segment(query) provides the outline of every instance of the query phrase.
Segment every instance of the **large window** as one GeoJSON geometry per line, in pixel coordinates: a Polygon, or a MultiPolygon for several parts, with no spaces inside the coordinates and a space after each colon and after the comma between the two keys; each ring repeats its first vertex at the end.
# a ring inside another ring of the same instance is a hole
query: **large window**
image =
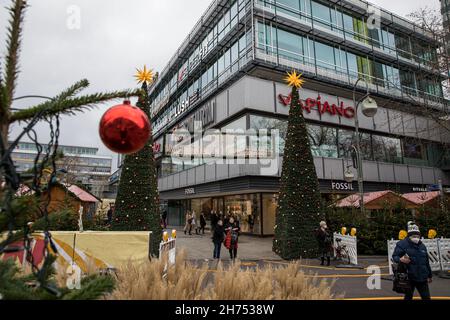
{"type": "Polygon", "coordinates": [[[276,0],[278,7],[277,11],[288,14],[289,15],[297,17],[299,16],[298,13],[300,10],[300,4],[299,0],[276,0]]]}
{"type": "Polygon", "coordinates": [[[316,17],[315,24],[327,28],[331,28],[331,17],[330,8],[326,6],[315,1],[311,1],[312,7],[312,14],[315,19],[316,17]]]}
{"type": "Polygon", "coordinates": [[[338,157],[337,140],[337,130],[333,128],[323,126],[313,125],[308,125],[308,131],[309,139],[313,156],[321,157],[336,158],[338,157]]]}
{"type": "Polygon", "coordinates": [[[270,156],[274,150],[278,154],[283,154],[285,146],[285,140],[287,133],[287,127],[288,123],[286,120],[282,120],[260,116],[252,115],[250,117],[250,129],[255,131],[257,136],[250,139],[250,149],[254,152],[258,151],[258,154],[270,156]],[[273,145],[276,141],[279,141],[278,151],[273,149],[277,147],[273,145]],[[275,134],[275,130],[277,130],[279,135],[278,138],[275,134]],[[260,130],[268,130],[265,132],[260,130]]]}
{"type": "Polygon", "coordinates": [[[315,42],[316,62],[318,67],[320,67],[330,69],[335,69],[336,63],[334,53],[334,48],[330,46],[317,42],[315,42]]]}
{"type": "MultiPolygon", "coordinates": [[[[356,146],[356,134],[354,131],[342,130],[338,130],[338,149],[340,158],[352,158],[354,148],[352,147],[356,146]]],[[[363,160],[373,160],[372,149],[371,135],[366,133],[360,133],[360,145],[362,157],[363,160]]]]}
{"type": "Polygon", "coordinates": [[[383,162],[398,163],[402,163],[402,158],[401,141],[400,139],[380,136],[373,135],[372,140],[374,159],[376,161],[383,162]]]}
{"type": "Polygon", "coordinates": [[[300,61],[301,57],[300,53],[302,52],[302,37],[292,33],[280,29],[277,30],[278,42],[279,53],[283,58],[287,58],[296,61],[300,61]]]}
{"type": "Polygon", "coordinates": [[[403,140],[404,160],[405,164],[416,165],[426,165],[427,163],[426,159],[426,155],[423,144],[420,141],[416,139],[410,138],[406,138],[403,140]]]}

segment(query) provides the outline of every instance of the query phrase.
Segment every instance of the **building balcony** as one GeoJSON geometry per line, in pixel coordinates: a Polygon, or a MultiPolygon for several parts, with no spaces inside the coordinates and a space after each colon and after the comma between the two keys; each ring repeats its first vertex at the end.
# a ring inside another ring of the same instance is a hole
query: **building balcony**
{"type": "Polygon", "coordinates": [[[366,85],[371,92],[390,98],[395,98],[400,100],[438,109],[443,109],[447,102],[443,97],[437,96],[412,88],[393,83],[385,79],[382,79],[367,75],[350,72],[333,65],[326,66],[323,62],[319,67],[315,60],[292,52],[287,52],[278,48],[278,55],[275,48],[267,48],[260,48],[256,49],[255,58],[267,64],[272,65],[281,66],[288,70],[300,70],[306,77],[323,79],[338,85],[344,85],[352,88],[359,78],[365,78],[368,83],[360,82],[357,87],[362,90],[366,90],[366,85]]]}
{"type": "MultiPolygon", "coordinates": [[[[389,63],[398,62],[402,65],[431,73],[435,73],[432,67],[433,63],[413,54],[412,52],[407,52],[391,46],[387,46],[372,38],[346,29],[340,25],[314,17],[310,14],[279,4],[275,5],[274,1],[264,0],[265,4],[260,1],[255,2],[255,14],[262,21],[268,22],[275,21],[290,28],[303,31],[308,34],[312,34],[327,41],[330,41],[337,45],[341,45],[368,54],[373,55],[389,63]]],[[[418,33],[417,36],[427,34],[427,32],[416,27],[411,29],[418,33]]],[[[411,24],[405,20],[399,29],[405,28],[406,24],[411,24]]],[[[430,37],[428,41],[430,42],[434,41],[431,35],[426,35],[430,37]]],[[[393,21],[389,20],[392,26],[393,21]]],[[[412,32],[408,30],[408,35],[412,32]]],[[[358,0],[354,2],[362,2],[358,0]]]]}

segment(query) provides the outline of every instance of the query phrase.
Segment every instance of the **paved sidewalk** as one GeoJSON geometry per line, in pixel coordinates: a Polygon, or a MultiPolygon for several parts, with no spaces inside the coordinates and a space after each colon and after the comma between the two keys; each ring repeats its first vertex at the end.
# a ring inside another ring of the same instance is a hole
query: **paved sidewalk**
{"type": "MultiPolygon", "coordinates": [[[[214,248],[212,240],[212,236],[208,229],[205,231],[205,235],[196,235],[194,231],[192,235],[193,236],[185,235],[182,229],[177,229],[177,249],[185,249],[187,252],[187,259],[192,260],[200,260],[213,259],[213,250],[214,248]]],[[[272,238],[261,238],[253,236],[240,235],[239,239],[238,258],[244,260],[270,260],[281,261],[281,258],[272,252],[272,238]]],[[[229,259],[229,254],[226,248],[222,246],[221,256],[224,260],[229,259]]]]}
{"type": "MultiPolygon", "coordinates": [[[[392,291],[392,282],[389,273],[387,257],[381,256],[359,256],[359,263],[363,269],[351,268],[336,268],[337,262],[332,262],[332,267],[320,266],[319,259],[310,259],[301,261],[301,268],[307,274],[330,282],[334,281],[333,292],[338,299],[372,299],[376,300],[391,299],[400,299],[403,297],[392,291]],[[371,291],[367,285],[369,278],[373,274],[367,269],[371,266],[379,266],[379,274],[381,281],[381,287],[371,291]]],[[[272,252],[272,238],[263,238],[241,235],[239,241],[238,259],[242,261],[243,268],[252,268],[265,265],[282,266],[288,263],[272,252]]],[[[208,231],[203,235],[185,235],[182,229],[177,228],[177,250],[185,249],[187,253],[187,259],[198,264],[202,269],[206,262],[209,270],[212,274],[216,272],[217,262],[212,259],[213,251],[213,246],[211,235],[208,231]]],[[[450,280],[435,276],[434,282],[429,286],[434,299],[450,299],[450,280]]],[[[231,262],[226,248],[222,246],[222,264],[227,265],[231,262]]]]}

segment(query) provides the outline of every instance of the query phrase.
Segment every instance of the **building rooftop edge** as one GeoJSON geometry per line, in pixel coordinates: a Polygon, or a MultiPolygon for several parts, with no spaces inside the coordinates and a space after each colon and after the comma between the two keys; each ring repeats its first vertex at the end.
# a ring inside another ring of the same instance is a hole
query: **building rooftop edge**
{"type": "MultiPolygon", "coordinates": [[[[184,44],[189,43],[189,40],[193,33],[197,33],[201,31],[200,27],[203,23],[203,21],[209,18],[216,11],[211,9],[218,7],[221,2],[226,3],[230,0],[214,0],[203,13],[200,18],[195,24],[188,34],[184,39],[171,57],[165,65],[160,74],[157,81],[149,88],[149,94],[153,93],[165,77],[167,72],[170,68],[178,59],[179,54],[181,54],[180,49],[187,46],[184,44]]],[[[413,29],[416,28],[425,31],[425,28],[422,27],[408,19],[385,9],[370,2],[362,0],[329,0],[331,3],[336,4],[344,2],[350,5],[356,5],[363,9],[369,6],[380,9],[382,11],[389,14],[394,18],[398,19],[409,24],[413,29]]],[[[256,1],[254,0],[250,0],[251,2],[256,1]]],[[[395,22],[392,20],[393,24],[395,22]]]]}

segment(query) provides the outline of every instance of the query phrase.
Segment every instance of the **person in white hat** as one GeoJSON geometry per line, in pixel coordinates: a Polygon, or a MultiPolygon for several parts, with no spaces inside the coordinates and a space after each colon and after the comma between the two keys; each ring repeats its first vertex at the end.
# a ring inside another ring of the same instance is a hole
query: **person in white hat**
{"type": "Polygon", "coordinates": [[[417,289],[420,295],[423,300],[430,300],[431,298],[429,287],[430,282],[431,284],[433,276],[429,261],[428,252],[426,247],[421,240],[421,235],[419,227],[414,222],[408,222],[408,237],[398,243],[394,251],[392,258],[395,263],[402,263],[406,265],[409,280],[411,288],[405,295],[405,300],[412,300],[413,298],[415,289],[417,289]]]}
{"type": "Polygon", "coordinates": [[[332,238],[331,234],[328,229],[327,224],[325,221],[321,221],[319,227],[316,231],[316,237],[318,241],[319,250],[321,254],[321,265],[323,266],[325,263],[325,258],[327,261],[327,266],[330,266],[331,260],[331,252],[333,251],[332,244],[332,238]]]}

